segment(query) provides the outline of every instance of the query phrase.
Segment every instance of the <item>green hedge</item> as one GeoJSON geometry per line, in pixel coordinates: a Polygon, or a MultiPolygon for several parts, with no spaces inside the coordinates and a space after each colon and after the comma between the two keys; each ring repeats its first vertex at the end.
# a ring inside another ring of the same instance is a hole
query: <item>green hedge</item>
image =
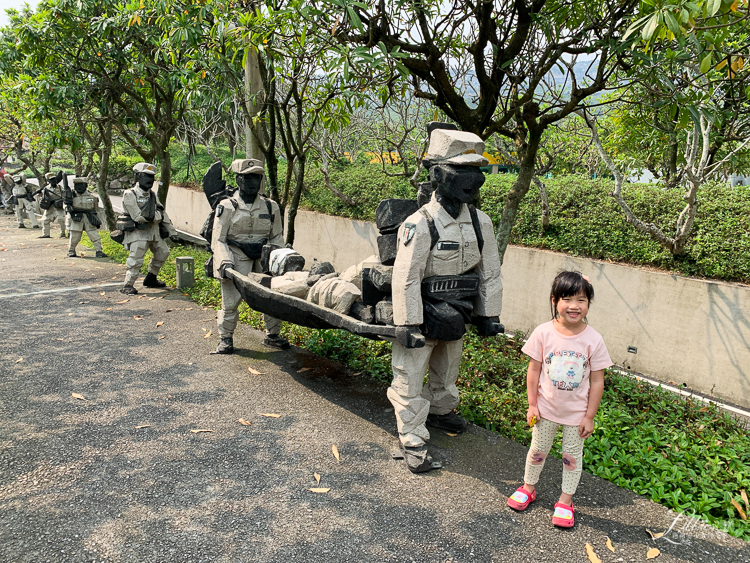
{"type": "MultiPolygon", "coordinates": [[[[589,179],[578,176],[564,176],[546,180],[551,215],[549,228],[543,232],[541,225],[541,207],[538,191],[533,185],[521,204],[511,238],[511,244],[553,250],[573,255],[660,268],[692,276],[750,283],[750,187],[711,183],[705,185],[699,193],[699,206],[694,229],[684,255],[676,258],[647,235],[641,234],[625,221],[624,215],[610,195],[614,183],[605,179],[589,179]]],[[[377,202],[388,197],[415,197],[415,192],[406,179],[385,178],[377,166],[342,166],[331,172],[334,186],[356,200],[358,205],[350,207],[335,196],[324,185],[319,171],[311,167],[302,203],[306,209],[359,219],[373,220],[377,202]]],[[[682,190],[665,190],[653,184],[627,184],[623,190],[624,197],[638,217],[659,226],[667,235],[674,232],[676,219],[684,205],[682,190]]],[[[488,175],[481,196],[481,208],[497,222],[502,212],[506,196],[517,176],[511,174],[488,175]]]]}

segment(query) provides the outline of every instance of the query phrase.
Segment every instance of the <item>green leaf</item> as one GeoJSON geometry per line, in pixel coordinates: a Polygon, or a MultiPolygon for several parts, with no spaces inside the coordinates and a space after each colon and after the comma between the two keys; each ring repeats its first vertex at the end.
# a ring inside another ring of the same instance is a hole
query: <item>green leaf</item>
{"type": "Polygon", "coordinates": [[[703,74],[707,73],[710,69],[712,65],[712,54],[709,52],[702,60],[700,64],[700,70],[703,74]]]}
{"type": "Polygon", "coordinates": [[[352,24],[360,33],[363,32],[363,28],[362,23],[358,15],[355,10],[351,7],[347,7],[347,12],[352,24]]]}
{"type": "Polygon", "coordinates": [[[677,37],[681,35],[680,27],[677,21],[674,17],[672,13],[667,10],[664,15],[665,22],[669,30],[677,37]]]}
{"type": "Polygon", "coordinates": [[[713,16],[717,13],[721,6],[723,0],[708,0],[706,6],[708,16],[713,16]]]}
{"type": "Polygon", "coordinates": [[[654,34],[658,26],[660,13],[654,13],[644,27],[642,33],[642,38],[646,41],[650,41],[654,34]]]}

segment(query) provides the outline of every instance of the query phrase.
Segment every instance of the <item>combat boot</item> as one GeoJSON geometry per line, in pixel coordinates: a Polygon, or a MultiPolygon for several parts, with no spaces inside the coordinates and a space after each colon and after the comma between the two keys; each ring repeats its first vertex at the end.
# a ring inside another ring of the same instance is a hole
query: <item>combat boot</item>
{"type": "Polygon", "coordinates": [[[109,256],[107,255],[101,251],[96,251],[95,257],[98,258],[105,258],[109,256]]]}
{"type": "Polygon", "coordinates": [[[36,238],[42,239],[51,238],[51,236],[49,235],[42,235],[36,238]]]}
{"type": "Polygon", "coordinates": [[[78,256],[76,252],[77,251],[69,251],[67,255],[68,258],[77,258],[78,256]]]}
{"type": "Polygon", "coordinates": [[[143,281],[143,286],[151,288],[162,288],[166,286],[166,283],[158,280],[155,274],[149,272],[146,276],[143,281]]]}
{"type": "Polygon", "coordinates": [[[222,337],[219,342],[215,351],[210,354],[231,354],[234,352],[233,341],[232,337],[222,337]]]}
{"type": "Polygon", "coordinates": [[[467,428],[467,421],[453,411],[452,411],[444,415],[439,415],[431,413],[427,415],[426,425],[432,427],[456,433],[463,433],[467,428]]]}
{"type": "Polygon", "coordinates": [[[138,294],[138,291],[131,285],[124,285],[119,291],[124,294],[129,295],[134,295],[138,294]]]}
{"type": "Polygon", "coordinates": [[[35,229],[39,229],[42,228],[38,225],[35,225],[31,228],[35,229]]]}
{"type": "Polygon", "coordinates": [[[281,350],[285,350],[290,347],[290,345],[287,339],[279,335],[268,334],[262,343],[266,346],[274,348],[281,350]]]}
{"type": "Polygon", "coordinates": [[[26,228],[24,224],[19,224],[18,227],[20,229],[26,228]]]}
{"type": "Polygon", "coordinates": [[[421,473],[442,468],[442,464],[434,461],[428,451],[426,444],[415,447],[406,447],[401,444],[400,448],[407,466],[412,473],[421,473]]]}
{"type": "Polygon", "coordinates": [[[66,232],[63,232],[61,233],[59,238],[67,238],[68,236],[66,232]]]}

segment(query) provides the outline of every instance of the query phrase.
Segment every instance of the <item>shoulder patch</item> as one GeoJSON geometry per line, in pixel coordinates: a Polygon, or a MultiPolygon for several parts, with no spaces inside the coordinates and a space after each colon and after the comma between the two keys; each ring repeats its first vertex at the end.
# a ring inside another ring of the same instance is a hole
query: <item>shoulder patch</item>
{"type": "Polygon", "coordinates": [[[224,209],[223,205],[219,204],[216,209],[216,216],[219,217],[221,216],[224,210],[224,209]]]}
{"type": "Polygon", "coordinates": [[[413,238],[416,231],[416,225],[413,223],[404,223],[403,242],[404,246],[406,246],[410,243],[413,238]]]}

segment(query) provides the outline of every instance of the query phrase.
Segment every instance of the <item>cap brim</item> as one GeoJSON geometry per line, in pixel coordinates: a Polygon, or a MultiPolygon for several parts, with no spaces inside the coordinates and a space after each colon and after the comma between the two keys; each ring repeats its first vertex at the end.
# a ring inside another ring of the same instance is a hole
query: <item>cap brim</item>
{"type": "Polygon", "coordinates": [[[258,174],[263,175],[264,173],[264,168],[260,166],[255,166],[248,168],[244,169],[236,173],[241,175],[250,174],[258,174]]]}
{"type": "MultiPolygon", "coordinates": [[[[481,155],[473,153],[475,154],[468,154],[458,155],[444,160],[432,159],[432,163],[435,164],[464,165],[481,167],[489,165],[488,159],[481,155]]],[[[429,155],[427,157],[429,160],[429,155]]]]}

